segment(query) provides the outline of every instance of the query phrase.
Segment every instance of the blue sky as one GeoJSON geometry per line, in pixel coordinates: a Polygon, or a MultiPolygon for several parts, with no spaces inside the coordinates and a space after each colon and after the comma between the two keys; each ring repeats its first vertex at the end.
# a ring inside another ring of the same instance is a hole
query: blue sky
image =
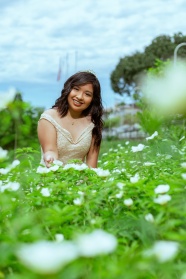
{"type": "Polygon", "coordinates": [[[23,99],[35,106],[41,106],[47,108],[54,104],[55,99],[59,96],[63,83],[69,76],[77,71],[91,69],[95,72],[101,83],[102,89],[103,104],[107,108],[113,106],[118,100],[122,100],[117,94],[113,93],[110,84],[110,74],[115,68],[120,59],[126,55],[131,55],[136,51],[143,51],[144,47],[150,44],[155,37],[164,34],[172,36],[174,33],[181,32],[185,35],[186,25],[186,0],[153,0],[155,1],[144,0],[49,0],[41,1],[35,0],[0,0],[0,12],[1,16],[0,25],[0,94],[8,91],[10,87],[14,87],[23,93],[23,99]],[[60,58],[62,63],[62,77],[59,83],[56,81],[60,58]]]}

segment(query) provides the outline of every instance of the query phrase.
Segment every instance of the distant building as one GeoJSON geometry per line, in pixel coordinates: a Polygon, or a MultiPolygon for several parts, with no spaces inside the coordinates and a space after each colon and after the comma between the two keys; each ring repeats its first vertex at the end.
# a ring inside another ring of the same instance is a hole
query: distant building
{"type": "Polygon", "coordinates": [[[122,105],[117,105],[112,109],[107,110],[109,111],[105,111],[103,119],[108,122],[110,119],[110,123],[113,123],[112,120],[117,118],[119,119],[118,123],[114,126],[108,125],[107,126],[103,131],[103,138],[116,138],[121,139],[142,138],[146,136],[138,122],[137,124],[136,121],[136,116],[135,118],[136,113],[140,111],[140,109],[134,104],[128,105],[120,104],[122,105]]]}

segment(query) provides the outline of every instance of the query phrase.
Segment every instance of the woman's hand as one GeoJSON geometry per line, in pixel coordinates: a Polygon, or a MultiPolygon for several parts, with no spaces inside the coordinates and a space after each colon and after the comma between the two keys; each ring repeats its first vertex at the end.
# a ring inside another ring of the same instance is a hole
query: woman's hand
{"type": "Polygon", "coordinates": [[[49,152],[51,151],[47,152],[43,155],[43,157],[46,167],[51,167],[51,165],[53,162],[53,161],[57,159],[57,157],[55,153],[53,152],[49,152]]]}

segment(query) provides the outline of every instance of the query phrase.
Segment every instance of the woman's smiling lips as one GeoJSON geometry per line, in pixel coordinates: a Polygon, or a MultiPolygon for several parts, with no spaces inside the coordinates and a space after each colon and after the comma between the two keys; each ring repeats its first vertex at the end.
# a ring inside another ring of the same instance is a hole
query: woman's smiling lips
{"type": "Polygon", "coordinates": [[[75,99],[73,99],[74,104],[77,106],[81,106],[82,104],[83,103],[75,99]]]}

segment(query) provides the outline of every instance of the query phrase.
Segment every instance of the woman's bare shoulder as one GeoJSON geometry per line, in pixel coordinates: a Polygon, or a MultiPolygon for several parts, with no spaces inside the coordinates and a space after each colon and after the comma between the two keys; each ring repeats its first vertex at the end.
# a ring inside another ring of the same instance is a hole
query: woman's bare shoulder
{"type": "Polygon", "coordinates": [[[58,113],[57,109],[53,108],[52,109],[48,109],[43,112],[45,114],[47,114],[53,117],[54,118],[58,117],[58,113]]]}

